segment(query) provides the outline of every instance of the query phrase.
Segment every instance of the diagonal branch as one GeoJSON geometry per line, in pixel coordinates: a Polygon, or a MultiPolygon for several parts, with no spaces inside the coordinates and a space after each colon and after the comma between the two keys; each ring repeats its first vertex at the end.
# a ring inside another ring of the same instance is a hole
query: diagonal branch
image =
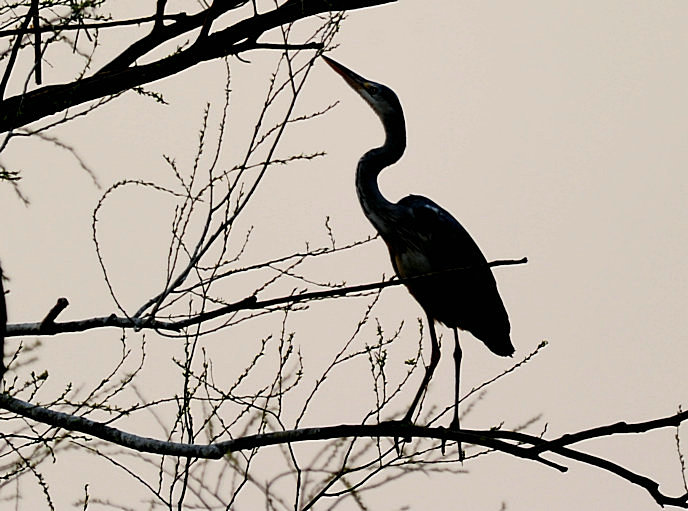
{"type": "Polygon", "coordinates": [[[239,6],[243,1],[234,0],[214,9],[207,8],[195,14],[186,16],[169,25],[163,25],[161,11],[164,11],[166,2],[158,2],[156,8],[156,20],[153,30],[146,36],[133,43],[102,69],[100,73],[128,67],[141,57],[168,41],[199,28],[206,23],[239,6]]]}
{"type": "Polygon", "coordinates": [[[633,472],[609,460],[585,453],[562,447],[553,449],[556,453],[586,464],[594,466],[615,474],[633,484],[641,487],[645,489],[659,505],[663,507],[669,505],[688,509],[688,493],[679,496],[673,497],[663,494],[659,488],[659,483],[645,476],[633,472]]]}
{"type": "Polygon", "coordinates": [[[130,67],[137,59],[171,39],[203,25],[206,19],[204,11],[196,15],[186,17],[168,26],[161,24],[155,25],[151,33],[135,43],[93,76],[70,83],[46,86],[27,93],[11,97],[5,100],[0,111],[0,134],[85,102],[119,93],[158,80],[171,76],[203,62],[237,54],[257,48],[257,39],[271,29],[325,12],[358,9],[388,3],[397,0],[289,0],[281,6],[271,11],[244,19],[225,29],[211,34],[187,48],[148,64],[130,67]]]}
{"type": "Polygon", "coordinates": [[[25,17],[20,28],[18,29],[18,33],[13,46],[1,81],[0,82],[0,109],[4,110],[5,104],[3,97],[13,69],[16,62],[17,56],[21,47],[23,38],[27,31],[30,22],[32,18],[32,13],[30,10],[25,17]]]}

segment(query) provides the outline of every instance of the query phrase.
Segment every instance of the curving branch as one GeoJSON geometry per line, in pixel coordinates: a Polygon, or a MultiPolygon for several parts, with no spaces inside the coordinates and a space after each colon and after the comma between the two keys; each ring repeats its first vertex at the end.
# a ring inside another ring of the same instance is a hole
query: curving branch
{"type": "MultiPolygon", "coordinates": [[[[93,75],[70,83],[47,86],[8,98],[0,104],[0,132],[6,132],[83,103],[119,93],[158,80],[171,76],[203,62],[241,53],[262,47],[258,40],[264,33],[281,26],[325,12],[351,10],[384,4],[397,0],[290,0],[271,11],[250,16],[218,32],[205,34],[189,47],[147,64],[133,65],[138,59],[171,40],[200,28],[243,2],[238,1],[226,2],[220,7],[183,17],[168,25],[156,23],[150,33],[128,47],[117,57],[93,75]]],[[[317,44],[312,48],[321,48],[317,44]]]]}
{"type": "MultiPolygon", "coordinates": [[[[201,313],[180,321],[164,321],[147,318],[141,319],[112,315],[72,321],[58,322],[51,321],[57,314],[53,316],[50,321],[45,320],[35,323],[7,324],[6,337],[45,335],[80,332],[98,328],[110,327],[178,332],[190,326],[196,325],[242,310],[268,309],[275,306],[337,297],[406,284],[409,281],[436,277],[439,272],[425,275],[330,289],[322,291],[307,292],[263,300],[258,300],[255,295],[207,312],[201,313]]],[[[487,263],[491,267],[510,265],[518,265],[527,263],[527,257],[516,260],[498,260],[487,263]]],[[[61,298],[51,312],[61,305],[57,313],[67,306],[66,299],[61,298]]],[[[464,271],[471,268],[458,268],[450,271],[464,271]]]]}
{"type": "Polygon", "coordinates": [[[455,431],[439,427],[420,426],[398,421],[390,421],[377,424],[347,424],[332,426],[306,428],[243,436],[235,439],[207,444],[190,444],[166,441],[135,435],[89,419],[52,410],[17,399],[7,394],[0,394],[0,408],[47,425],[83,433],[136,451],[163,455],[210,459],[219,459],[229,453],[252,450],[261,447],[292,444],[300,442],[364,437],[375,438],[422,438],[439,440],[443,446],[447,441],[470,443],[525,459],[542,463],[563,472],[568,471],[566,467],[543,458],[543,454],[550,453],[602,469],[645,489],[660,506],[669,505],[688,509],[688,493],[677,496],[669,496],[660,491],[659,483],[647,477],[629,470],[609,460],[563,446],[590,439],[613,435],[644,432],[676,425],[688,420],[688,412],[682,412],[652,421],[633,424],[621,422],[562,436],[549,441],[537,436],[496,429],[455,431]]]}

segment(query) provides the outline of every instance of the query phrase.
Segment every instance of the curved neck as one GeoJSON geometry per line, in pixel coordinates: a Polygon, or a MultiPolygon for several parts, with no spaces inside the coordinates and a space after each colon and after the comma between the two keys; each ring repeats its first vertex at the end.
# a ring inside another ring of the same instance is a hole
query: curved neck
{"type": "Polygon", "coordinates": [[[406,146],[405,122],[402,114],[388,118],[382,120],[385,131],[385,143],[380,147],[369,150],[360,159],[357,166],[356,181],[357,194],[365,215],[380,234],[385,237],[389,228],[390,223],[400,215],[399,207],[385,198],[380,191],[377,179],[382,170],[399,160],[403,154],[406,146]]]}

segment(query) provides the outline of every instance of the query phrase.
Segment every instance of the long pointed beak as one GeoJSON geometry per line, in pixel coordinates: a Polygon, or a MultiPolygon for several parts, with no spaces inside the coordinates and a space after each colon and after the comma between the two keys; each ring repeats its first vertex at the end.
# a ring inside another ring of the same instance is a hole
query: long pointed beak
{"type": "Polygon", "coordinates": [[[369,81],[366,79],[332,59],[323,55],[322,57],[332,69],[345,79],[344,80],[355,90],[359,91],[364,88],[364,84],[369,81]]]}

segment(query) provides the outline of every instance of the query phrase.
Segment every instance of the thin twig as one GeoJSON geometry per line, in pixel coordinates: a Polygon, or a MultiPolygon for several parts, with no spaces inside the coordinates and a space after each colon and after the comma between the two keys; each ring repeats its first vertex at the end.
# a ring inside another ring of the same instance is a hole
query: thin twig
{"type": "MultiPolygon", "coordinates": [[[[32,33],[60,32],[64,31],[85,30],[108,28],[120,27],[154,22],[159,19],[157,15],[143,17],[130,19],[88,23],[78,23],[59,25],[50,25],[36,26],[32,27],[32,33]]],[[[177,21],[186,19],[187,14],[183,12],[176,14],[166,14],[161,17],[165,20],[172,20],[177,21]]],[[[0,30],[0,37],[18,35],[24,33],[21,29],[16,29],[0,30]]]]}

